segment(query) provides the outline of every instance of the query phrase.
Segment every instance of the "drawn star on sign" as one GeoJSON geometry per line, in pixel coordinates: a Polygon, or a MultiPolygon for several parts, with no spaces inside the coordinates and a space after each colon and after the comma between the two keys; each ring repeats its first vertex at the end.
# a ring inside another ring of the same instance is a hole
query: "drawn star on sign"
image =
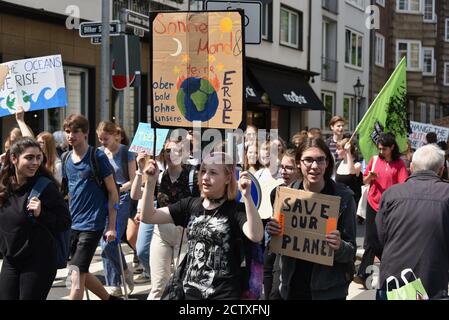
{"type": "Polygon", "coordinates": [[[182,57],[182,62],[185,62],[186,63],[190,61],[190,58],[188,54],[183,54],[182,57]]]}

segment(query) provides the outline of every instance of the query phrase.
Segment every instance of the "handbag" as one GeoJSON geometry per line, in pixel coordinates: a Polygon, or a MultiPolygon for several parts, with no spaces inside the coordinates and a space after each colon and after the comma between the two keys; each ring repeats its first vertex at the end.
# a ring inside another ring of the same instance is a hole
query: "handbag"
{"type": "MultiPolygon", "coordinates": [[[[361,217],[366,220],[366,214],[368,199],[370,184],[366,184],[361,186],[361,196],[358,203],[356,215],[361,217]]],[[[372,168],[373,172],[378,159],[378,156],[374,156],[374,159],[372,168]]]]}
{"type": "MultiPolygon", "coordinates": [[[[183,278],[186,265],[187,257],[187,253],[183,259],[181,263],[177,267],[177,268],[170,279],[169,282],[165,288],[163,293],[160,300],[185,300],[185,295],[183,285],[183,278]]],[[[179,260],[179,254],[178,256],[178,262],[179,260]]]]}
{"type": "MultiPolygon", "coordinates": [[[[179,262],[180,260],[181,251],[185,232],[184,233],[185,228],[183,228],[181,239],[179,247],[177,260],[178,264],[174,272],[165,288],[163,294],[162,292],[161,300],[185,300],[185,294],[183,285],[183,281],[186,267],[188,254],[185,254],[181,262],[179,262]]],[[[188,215],[187,221],[189,217],[188,215]]]]}
{"type": "Polygon", "coordinates": [[[404,286],[399,286],[399,282],[397,278],[393,276],[391,276],[386,279],[387,295],[387,300],[428,300],[429,298],[420,278],[417,278],[412,269],[408,268],[401,271],[401,277],[404,283],[404,286]],[[396,289],[389,291],[389,285],[393,280],[396,285],[396,289]],[[414,280],[410,282],[408,280],[405,276],[408,273],[412,273],[414,280]]]}

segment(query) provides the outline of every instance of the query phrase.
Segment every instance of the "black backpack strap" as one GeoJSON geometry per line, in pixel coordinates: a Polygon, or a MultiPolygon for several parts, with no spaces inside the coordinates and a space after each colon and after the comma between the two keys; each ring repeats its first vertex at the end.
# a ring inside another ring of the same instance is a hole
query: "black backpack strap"
{"type": "Polygon", "coordinates": [[[69,151],[65,151],[61,156],[62,168],[62,174],[63,178],[67,178],[66,168],[67,162],[72,153],[72,150],[67,150],[69,151]]]}
{"type": "Polygon", "coordinates": [[[92,176],[94,180],[100,188],[102,185],[102,184],[99,171],[99,166],[97,157],[96,153],[96,148],[89,146],[88,153],[89,151],[89,158],[90,164],[92,171],[92,176]]]}
{"type": "MultiPolygon", "coordinates": [[[[35,183],[31,190],[29,195],[27,199],[27,204],[31,199],[31,198],[35,197],[39,198],[44,190],[48,186],[51,181],[48,177],[40,176],[35,183]]],[[[26,211],[27,216],[34,222],[35,218],[32,212],[26,211]]]]}

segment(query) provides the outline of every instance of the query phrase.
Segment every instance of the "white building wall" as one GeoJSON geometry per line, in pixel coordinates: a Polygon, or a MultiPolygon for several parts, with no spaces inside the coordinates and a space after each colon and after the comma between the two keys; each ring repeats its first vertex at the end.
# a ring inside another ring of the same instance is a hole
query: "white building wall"
{"type": "MultiPolygon", "coordinates": [[[[369,65],[370,43],[370,31],[365,24],[367,17],[365,13],[365,8],[370,5],[369,0],[362,0],[363,4],[360,8],[355,6],[344,0],[339,0],[338,16],[321,9],[321,1],[315,1],[319,4],[320,8],[314,8],[313,14],[313,26],[312,30],[316,29],[319,33],[315,31],[312,37],[312,69],[321,71],[322,44],[321,39],[323,15],[327,16],[337,21],[337,47],[338,75],[337,83],[321,81],[321,78],[312,85],[321,98],[321,91],[335,92],[335,115],[339,115],[343,116],[343,103],[345,95],[349,95],[354,96],[354,85],[359,77],[362,84],[365,85],[363,97],[367,97],[369,90],[369,65]],[[363,35],[363,43],[362,68],[353,67],[345,64],[345,33],[347,28],[360,33],[363,35]]],[[[320,127],[321,123],[321,112],[311,111],[308,114],[308,123],[309,127],[320,127]]]]}
{"type": "MultiPolygon", "coordinates": [[[[262,40],[261,45],[246,45],[246,56],[275,63],[297,68],[306,69],[307,65],[307,39],[308,17],[308,0],[282,0],[282,4],[293,9],[303,12],[303,22],[302,29],[303,41],[302,50],[293,49],[286,46],[280,45],[280,14],[281,0],[273,0],[273,37],[272,42],[262,40]]],[[[312,3],[318,1],[314,0],[312,3]]]]}

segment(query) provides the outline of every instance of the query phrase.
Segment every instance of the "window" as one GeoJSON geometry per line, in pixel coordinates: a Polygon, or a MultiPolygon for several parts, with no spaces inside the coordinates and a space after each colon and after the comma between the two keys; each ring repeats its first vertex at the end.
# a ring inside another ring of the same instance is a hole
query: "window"
{"type": "Polygon", "coordinates": [[[382,6],[383,7],[385,7],[385,0],[376,0],[376,4],[378,4],[382,6]]]}
{"type": "Polygon", "coordinates": [[[364,10],[364,0],[346,0],[346,2],[355,6],[359,8],[364,10]]]}
{"type": "Polygon", "coordinates": [[[302,13],[288,9],[284,7],[281,7],[280,16],[280,44],[288,46],[295,48],[302,49],[302,13]]]}
{"type": "Polygon", "coordinates": [[[326,110],[321,112],[321,127],[323,131],[328,129],[328,125],[331,119],[335,113],[334,112],[334,100],[335,94],[330,92],[322,92],[321,96],[323,104],[326,110]]]}
{"type": "Polygon", "coordinates": [[[346,46],[345,53],[345,63],[354,66],[362,68],[362,63],[363,41],[363,37],[361,34],[347,29],[346,32],[346,38],[345,42],[346,46]]]}
{"type": "Polygon", "coordinates": [[[421,41],[403,40],[397,40],[396,47],[397,51],[396,60],[397,65],[404,56],[405,56],[407,60],[407,70],[412,71],[421,71],[421,41]]]}
{"type": "Polygon", "coordinates": [[[414,121],[415,117],[415,107],[414,100],[409,100],[409,119],[410,121],[414,121]]]}
{"type": "Polygon", "coordinates": [[[420,13],[422,12],[421,7],[421,0],[397,0],[397,10],[398,12],[411,13],[420,13]]]}
{"type": "Polygon", "coordinates": [[[426,22],[435,22],[435,0],[424,0],[424,13],[423,20],[426,22]]]}
{"type": "Polygon", "coordinates": [[[435,65],[434,52],[434,48],[423,47],[423,75],[429,75],[431,76],[435,74],[435,65]]]}
{"type": "Polygon", "coordinates": [[[445,86],[449,86],[449,63],[445,62],[447,63],[444,63],[444,84],[445,86]]]}
{"type": "Polygon", "coordinates": [[[435,106],[434,104],[430,104],[429,107],[428,111],[428,115],[427,119],[429,120],[429,124],[430,123],[435,120],[435,106]]]}
{"type": "Polygon", "coordinates": [[[357,115],[355,104],[355,100],[356,100],[354,96],[345,95],[344,97],[343,106],[343,116],[348,122],[348,129],[349,131],[353,131],[356,127],[357,115]]]}
{"type": "Polygon", "coordinates": [[[375,63],[377,66],[384,67],[385,53],[385,37],[380,34],[376,33],[376,38],[375,57],[375,63]]]}
{"type": "Polygon", "coordinates": [[[445,21],[445,41],[448,42],[449,42],[449,21],[448,17],[445,21]]]}
{"type": "Polygon", "coordinates": [[[420,122],[425,123],[427,123],[427,119],[426,118],[427,114],[426,105],[425,103],[420,103],[420,122]]]}
{"type": "Polygon", "coordinates": [[[272,3],[268,4],[266,4],[262,5],[262,23],[261,21],[262,27],[262,38],[263,40],[272,41],[272,3]]]}

